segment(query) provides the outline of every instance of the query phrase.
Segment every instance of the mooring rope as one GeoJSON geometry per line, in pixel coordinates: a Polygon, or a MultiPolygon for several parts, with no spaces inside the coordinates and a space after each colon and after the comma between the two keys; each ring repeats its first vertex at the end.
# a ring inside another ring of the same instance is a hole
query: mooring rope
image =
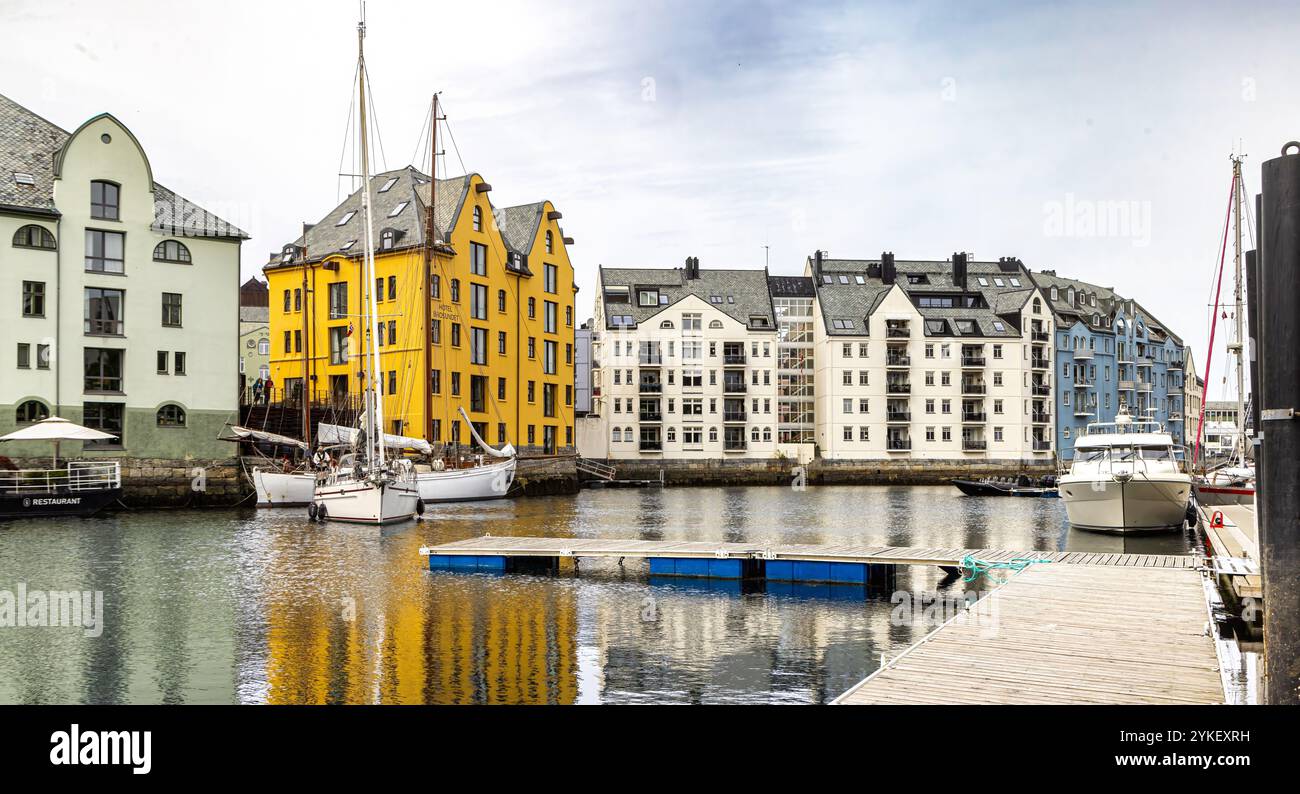
{"type": "Polygon", "coordinates": [[[1017,557],[1007,561],[992,561],[980,559],[971,554],[967,554],[961,560],[958,567],[963,572],[963,582],[972,582],[983,576],[1000,584],[1007,579],[995,579],[987,574],[993,570],[1009,570],[1014,573],[1022,570],[1032,564],[1039,563],[1051,563],[1050,559],[1026,557],[1017,557]]]}

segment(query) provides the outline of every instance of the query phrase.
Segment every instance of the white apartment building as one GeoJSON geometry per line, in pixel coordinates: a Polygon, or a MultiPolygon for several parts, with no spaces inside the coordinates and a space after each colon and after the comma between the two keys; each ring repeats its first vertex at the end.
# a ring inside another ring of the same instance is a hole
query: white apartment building
{"type": "Polygon", "coordinates": [[[878,260],[826,260],[819,251],[805,266],[817,290],[815,337],[816,440],[821,458],[844,460],[933,460],[1047,464],[1052,461],[1051,315],[1019,261],[969,262],[963,253],[946,262],[896,261],[888,252],[878,260]]]}
{"type": "MultiPolygon", "coordinates": [[[[132,133],[110,114],[95,116],[71,134],[0,95],[0,295],[0,319],[9,330],[0,354],[0,433],[53,414],[119,435],[119,442],[63,446],[62,453],[172,459],[231,457],[232,445],[216,440],[220,428],[237,412],[240,242],[247,237],[242,231],[155,182],[148,157],[132,133]]],[[[49,455],[48,445],[6,445],[8,456],[49,455]]]]}
{"type": "Polygon", "coordinates": [[[669,460],[771,458],[777,451],[777,335],[766,270],[702,270],[693,257],[680,269],[600,268],[592,349],[592,416],[598,416],[605,449],[589,442],[580,454],[615,459],[669,460]]]}

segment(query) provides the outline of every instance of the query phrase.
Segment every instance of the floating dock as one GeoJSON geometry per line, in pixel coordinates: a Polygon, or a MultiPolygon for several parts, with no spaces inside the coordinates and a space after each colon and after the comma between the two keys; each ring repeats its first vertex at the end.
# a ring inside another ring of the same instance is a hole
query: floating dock
{"type": "Polygon", "coordinates": [[[1220,704],[1226,700],[1202,572],[1186,567],[1138,567],[1126,565],[1032,565],[926,636],[833,702],[843,704],[1220,704]]]}
{"type": "Polygon", "coordinates": [[[649,560],[651,575],[728,579],[765,579],[771,581],[814,582],[891,586],[898,565],[931,565],[955,570],[968,555],[987,562],[1009,562],[1019,558],[1071,565],[1180,570],[1196,567],[1198,559],[1192,556],[1050,551],[905,547],[851,544],[820,545],[806,544],[768,544],[533,537],[495,537],[491,535],[421,548],[431,570],[468,570],[510,572],[536,572],[556,569],[561,558],[637,558],[649,560]]]}

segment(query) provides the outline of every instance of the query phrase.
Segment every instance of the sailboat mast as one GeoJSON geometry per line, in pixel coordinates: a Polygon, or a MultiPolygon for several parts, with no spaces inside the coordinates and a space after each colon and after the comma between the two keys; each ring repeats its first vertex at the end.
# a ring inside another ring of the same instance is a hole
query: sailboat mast
{"type": "Polygon", "coordinates": [[[431,445],[434,441],[432,408],[433,402],[431,379],[432,375],[432,345],[431,336],[433,323],[432,264],[437,240],[435,207],[436,203],[436,177],[438,98],[435,91],[432,99],[431,112],[431,150],[430,198],[427,211],[427,231],[425,237],[424,278],[426,324],[424,332],[424,365],[423,381],[425,432],[425,438],[431,445]]]}
{"type": "Polygon", "coordinates": [[[1233,351],[1235,356],[1237,408],[1236,418],[1237,431],[1234,443],[1233,455],[1240,461],[1241,465],[1245,466],[1245,406],[1243,352],[1243,281],[1242,258],[1242,230],[1241,226],[1242,200],[1241,156],[1232,156],[1235,190],[1234,225],[1235,244],[1234,265],[1234,299],[1235,333],[1233,351]]]}
{"type": "Polygon", "coordinates": [[[359,126],[363,185],[362,190],[362,203],[365,226],[362,291],[367,296],[366,311],[369,316],[366,325],[368,339],[362,339],[366,365],[367,419],[367,457],[372,465],[383,466],[384,460],[382,403],[376,385],[379,369],[377,348],[379,317],[374,285],[373,219],[370,195],[371,187],[366,107],[366,71],[364,57],[365,20],[363,16],[358,28],[359,66],[359,126]]]}
{"type": "Polygon", "coordinates": [[[301,288],[302,302],[298,308],[302,309],[303,363],[303,375],[301,391],[299,396],[302,402],[301,418],[302,424],[302,438],[310,446],[312,441],[310,420],[311,404],[311,354],[311,337],[307,306],[311,303],[312,299],[308,289],[307,238],[308,229],[305,223],[303,230],[302,271],[302,284],[301,288]]]}

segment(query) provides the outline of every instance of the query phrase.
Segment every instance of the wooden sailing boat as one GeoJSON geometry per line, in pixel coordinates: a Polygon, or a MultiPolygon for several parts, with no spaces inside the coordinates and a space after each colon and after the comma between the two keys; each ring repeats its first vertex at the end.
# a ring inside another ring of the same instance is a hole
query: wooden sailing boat
{"type": "Polygon", "coordinates": [[[413,466],[406,459],[386,459],[382,399],[377,389],[379,365],[377,345],[379,321],[377,299],[373,288],[375,270],[372,208],[366,94],[367,75],[364,58],[365,15],[358,25],[358,54],[359,120],[363,214],[365,226],[362,288],[366,296],[364,314],[366,332],[361,335],[361,357],[364,363],[364,413],[360,430],[354,437],[352,454],[345,456],[340,465],[317,479],[309,514],[317,520],[335,520],[378,525],[411,519],[423,509],[416,487],[413,466]]]}
{"type": "MultiPolygon", "coordinates": [[[[416,480],[421,500],[426,503],[487,500],[506,497],[514,480],[517,462],[515,448],[508,443],[499,449],[491,447],[478,433],[463,407],[457,407],[471,435],[488,457],[499,459],[493,463],[485,463],[482,456],[470,467],[458,465],[458,460],[448,467],[446,459],[435,459],[430,471],[417,473],[416,480]]],[[[424,284],[430,284],[436,245],[439,241],[436,224],[438,113],[438,98],[435,93],[432,101],[430,142],[431,150],[431,176],[424,245],[424,284]]],[[[423,379],[426,438],[433,440],[432,393],[430,377],[423,379]]],[[[432,370],[431,336],[427,324],[424,336],[425,372],[432,370]]],[[[431,295],[426,300],[426,311],[432,315],[431,295]]]]}
{"type": "MultiPolygon", "coordinates": [[[[1255,473],[1253,465],[1248,461],[1248,443],[1245,428],[1245,388],[1243,352],[1244,324],[1242,237],[1243,188],[1241,174],[1241,156],[1233,156],[1233,183],[1230,208],[1232,215],[1235,240],[1234,265],[1234,337],[1227,345],[1227,351],[1235,357],[1236,404],[1236,430],[1232,454],[1227,464],[1209,471],[1203,471],[1197,479],[1196,488],[1198,501],[1205,506],[1219,506],[1227,504],[1253,504],[1255,499],[1255,473]]],[[[1216,284],[1216,292],[1211,333],[1211,348],[1207,355],[1205,384],[1209,385],[1214,333],[1220,311],[1216,284]]],[[[1203,398],[1195,448],[1198,452],[1203,435],[1205,402],[1203,398]]],[[[1222,265],[1220,271],[1220,284],[1222,277],[1222,265]]]]}

